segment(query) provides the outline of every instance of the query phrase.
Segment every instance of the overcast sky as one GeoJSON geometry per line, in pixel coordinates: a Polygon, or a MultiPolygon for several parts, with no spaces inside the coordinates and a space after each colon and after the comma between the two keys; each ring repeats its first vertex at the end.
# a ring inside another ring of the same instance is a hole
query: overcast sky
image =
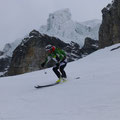
{"type": "Polygon", "coordinates": [[[47,19],[49,15],[49,13],[52,13],[58,10],[66,8],[69,8],[72,14],[72,20],[80,22],[93,19],[102,19],[101,9],[102,10],[109,2],[110,4],[112,0],[0,0],[0,50],[2,49],[6,42],[7,43],[12,42],[19,38],[22,38],[27,34],[33,29],[37,29],[42,25],[46,24],[47,23],[47,19]]]}

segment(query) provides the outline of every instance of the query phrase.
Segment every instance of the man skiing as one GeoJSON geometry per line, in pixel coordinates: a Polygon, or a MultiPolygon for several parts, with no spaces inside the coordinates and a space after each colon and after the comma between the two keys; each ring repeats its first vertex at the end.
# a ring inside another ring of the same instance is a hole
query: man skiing
{"type": "Polygon", "coordinates": [[[57,75],[58,79],[56,82],[57,83],[61,82],[61,80],[66,81],[67,75],[66,77],[66,72],[64,70],[65,66],[66,68],[67,62],[66,55],[64,51],[60,49],[55,47],[56,46],[48,45],[46,47],[46,52],[48,52],[48,55],[45,61],[45,63],[44,61],[41,65],[43,68],[45,65],[46,64],[52,59],[56,62],[55,66],[53,68],[54,73],[57,75]]]}

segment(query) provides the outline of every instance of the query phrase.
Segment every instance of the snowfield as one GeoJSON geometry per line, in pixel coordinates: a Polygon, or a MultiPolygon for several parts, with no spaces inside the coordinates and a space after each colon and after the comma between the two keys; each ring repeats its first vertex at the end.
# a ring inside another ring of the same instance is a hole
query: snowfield
{"type": "Polygon", "coordinates": [[[39,89],[35,89],[34,86],[39,84],[40,85],[56,82],[57,78],[52,71],[52,68],[20,75],[16,76],[0,78],[0,120],[120,120],[120,48],[115,50],[111,51],[111,49],[118,47],[120,44],[116,44],[116,45],[99,50],[84,58],[74,62],[68,63],[66,70],[68,77],[68,81],[52,87],[39,89]],[[45,71],[48,74],[44,74],[45,71]]]}

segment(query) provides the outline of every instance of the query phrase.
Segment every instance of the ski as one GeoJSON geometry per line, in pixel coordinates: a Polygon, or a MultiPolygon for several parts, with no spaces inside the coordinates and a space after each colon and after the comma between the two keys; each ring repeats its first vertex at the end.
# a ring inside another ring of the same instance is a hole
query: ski
{"type": "Polygon", "coordinates": [[[58,83],[53,83],[45,85],[41,85],[33,86],[38,89],[41,88],[53,86],[60,84],[58,83]]]}

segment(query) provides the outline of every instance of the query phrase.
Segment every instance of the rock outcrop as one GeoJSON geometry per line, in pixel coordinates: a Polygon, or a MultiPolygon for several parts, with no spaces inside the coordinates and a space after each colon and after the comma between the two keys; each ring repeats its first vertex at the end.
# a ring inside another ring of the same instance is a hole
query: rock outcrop
{"type": "Polygon", "coordinates": [[[102,23],[99,30],[99,48],[105,48],[103,47],[114,45],[112,44],[120,43],[120,0],[113,0],[111,4],[107,4],[109,5],[102,10],[103,18],[102,23]]]}
{"type": "Polygon", "coordinates": [[[94,40],[88,37],[85,39],[85,43],[82,49],[81,50],[83,55],[87,55],[99,49],[98,44],[98,40],[94,40]]]}
{"type": "MultiPolygon", "coordinates": [[[[0,56],[0,72],[3,72],[2,77],[4,73],[5,74],[7,71],[9,67],[11,61],[11,57],[8,57],[0,56]]],[[[1,76],[1,75],[0,74],[0,76],[1,76]]]]}
{"type": "MultiPolygon", "coordinates": [[[[74,42],[71,44],[64,43],[64,42],[54,37],[50,37],[50,36],[43,34],[45,35],[40,34],[38,31],[34,30],[31,33],[30,31],[29,37],[25,38],[24,39],[20,45],[14,50],[11,62],[10,67],[8,71],[8,75],[16,75],[37,70],[42,69],[41,67],[41,63],[45,60],[46,56],[45,50],[45,46],[49,44],[53,45],[57,47],[65,50],[67,54],[69,62],[70,61],[74,61],[72,60],[79,59],[81,57],[79,45],[77,43],[75,44],[74,42]]],[[[49,67],[53,66],[53,61],[52,61],[45,67],[49,67]]]]}
{"type": "Polygon", "coordinates": [[[3,51],[0,51],[0,56],[1,56],[5,53],[3,51]]]}

